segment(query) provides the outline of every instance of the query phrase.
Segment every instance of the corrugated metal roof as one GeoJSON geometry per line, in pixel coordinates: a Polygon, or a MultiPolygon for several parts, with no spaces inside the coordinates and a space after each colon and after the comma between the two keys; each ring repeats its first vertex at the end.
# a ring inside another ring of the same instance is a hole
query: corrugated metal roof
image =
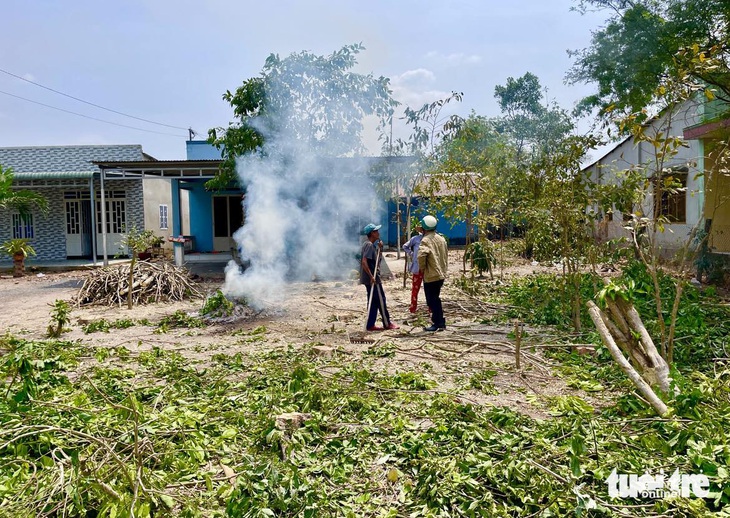
{"type": "Polygon", "coordinates": [[[54,172],[35,172],[13,173],[14,181],[40,180],[61,179],[85,179],[92,178],[96,172],[94,171],[58,171],[54,172]]]}

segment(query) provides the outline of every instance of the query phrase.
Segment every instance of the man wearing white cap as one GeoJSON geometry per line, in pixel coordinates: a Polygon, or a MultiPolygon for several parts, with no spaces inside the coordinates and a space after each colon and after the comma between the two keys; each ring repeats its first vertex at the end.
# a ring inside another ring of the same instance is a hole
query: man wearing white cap
{"type": "Polygon", "coordinates": [[[448,253],[446,241],[443,236],[435,232],[438,222],[434,216],[428,215],[422,219],[421,224],[424,234],[420,244],[417,257],[419,268],[423,273],[424,279],[424,290],[427,304],[431,311],[432,325],[423,329],[429,332],[443,331],[446,327],[440,294],[447,273],[448,261],[448,253]]]}

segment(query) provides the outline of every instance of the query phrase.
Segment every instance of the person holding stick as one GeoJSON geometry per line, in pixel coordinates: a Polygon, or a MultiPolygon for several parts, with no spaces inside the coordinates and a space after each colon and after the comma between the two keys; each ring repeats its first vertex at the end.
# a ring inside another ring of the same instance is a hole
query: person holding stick
{"type": "Polygon", "coordinates": [[[381,282],[379,269],[382,253],[382,242],[379,237],[379,230],[382,226],[371,223],[364,227],[363,233],[367,238],[361,248],[361,268],[360,283],[365,285],[367,292],[367,314],[366,331],[380,331],[384,329],[398,329],[397,325],[391,322],[386,303],[386,297],[381,282]],[[375,327],[378,311],[382,317],[383,327],[375,327]]]}

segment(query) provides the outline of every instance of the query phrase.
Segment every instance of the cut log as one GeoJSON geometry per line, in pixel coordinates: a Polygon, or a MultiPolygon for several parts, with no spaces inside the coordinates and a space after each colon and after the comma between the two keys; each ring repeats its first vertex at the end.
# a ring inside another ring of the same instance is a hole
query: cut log
{"type": "Polygon", "coordinates": [[[310,414],[295,412],[290,413],[284,413],[275,417],[275,424],[276,428],[285,432],[289,433],[301,427],[307,419],[311,418],[310,414]]]}
{"type": "Polygon", "coordinates": [[[313,346],[312,349],[313,353],[318,356],[325,357],[329,357],[333,356],[335,349],[331,347],[323,346],[313,346]]]}
{"type": "Polygon", "coordinates": [[[604,321],[605,316],[598,306],[591,301],[587,302],[589,313],[601,337],[604,344],[608,349],[611,355],[622,370],[634,384],[642,395],[660,416],[664,416],[668,413],[668,409],[664,402],[659,398],[649,385],[624,356],[622,352],[619,348],[604,321]]]}

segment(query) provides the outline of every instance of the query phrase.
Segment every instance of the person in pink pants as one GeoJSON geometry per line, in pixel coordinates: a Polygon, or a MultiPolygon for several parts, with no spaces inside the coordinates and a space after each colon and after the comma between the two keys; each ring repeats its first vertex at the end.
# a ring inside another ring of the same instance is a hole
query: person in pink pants
{"type": "Polygon", "coordinates": [[[410,272],[412,275],[412,280],[411,301],[409,309],[410,313],[414,313],[417,311],[418,295],[419,294],[423,279],[423,273],[419,271],[419,265],[416,259],[420,243],[423,237],[423,228],[420,226],[416,227],[417,234],[414,236],[402,246],[403,250],[411,261],[410,272]]]}

